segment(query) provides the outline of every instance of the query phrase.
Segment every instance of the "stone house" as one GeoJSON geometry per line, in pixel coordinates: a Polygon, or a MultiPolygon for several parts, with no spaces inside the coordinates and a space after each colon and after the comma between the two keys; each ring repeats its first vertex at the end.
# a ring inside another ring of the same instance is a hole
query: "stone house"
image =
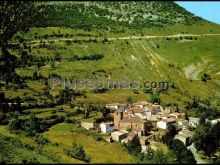
{"type": "Polygon", "coordinates": [[[114,111],[114,121],[115,129],[120,130],[127,130],[129,129],[138,133],[139,134],[144,135],[146,134],[147,122],[147,121],[137,117],[133,117],[129,116],[126,112],[120,112],[116,111],[115,113],[114,111]]]}

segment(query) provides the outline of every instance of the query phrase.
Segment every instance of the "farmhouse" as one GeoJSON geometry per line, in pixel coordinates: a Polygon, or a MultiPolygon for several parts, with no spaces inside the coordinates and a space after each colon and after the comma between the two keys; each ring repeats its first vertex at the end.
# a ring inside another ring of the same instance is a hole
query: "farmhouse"
{"type": "Polygon", "coordinates": [[[86,128],[84,129],[90,130],[94,128],[94,123],[92,122],[81,122],[81,127],[86,128]]]}

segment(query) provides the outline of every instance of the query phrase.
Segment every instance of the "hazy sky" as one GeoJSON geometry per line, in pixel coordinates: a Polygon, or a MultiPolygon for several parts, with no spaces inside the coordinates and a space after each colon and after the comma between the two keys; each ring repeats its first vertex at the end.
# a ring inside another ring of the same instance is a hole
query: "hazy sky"
{"type": "Polygon", "coordinates": [[[176,3],[183,7],[192,13],[205,19],[216,23],[220,24],[220,2],[211,1],[207,2],[203,1],[187,1],[176,1],[176,3]]]}

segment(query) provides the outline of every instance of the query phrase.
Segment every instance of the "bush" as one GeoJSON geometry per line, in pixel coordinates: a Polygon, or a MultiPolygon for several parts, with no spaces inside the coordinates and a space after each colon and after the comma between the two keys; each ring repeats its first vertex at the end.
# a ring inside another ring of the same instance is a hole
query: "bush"
{"type": "Polygon", "coordinates": [[[19,119],[13,118],[9,121],[8,126],[9,130],[19,130],[21,127],[21,121],[19,119]]]}
{"type": "Polygon", "coordinates": [[[50,141],[41,134],[37,134],[35,140],[38,144],[44,144],[42,145],[49,143],[50,141]]]}
{"type": "Polygon", "coordinates": [[[211,76],[205,73],[201,76],[201,79],[202,81],[207,82],[207,80],[211,80],[211,76]]]}
{"type": "Polygon", "coordinates": [[[103,138],[99,135],[95,136],[95,138],[96,141],[101,141],[102,139],[103,138]]]}
{"type": "Polygon", "coordinates": [[[154,92],[156,93],[151,94],[151,98],[150,98],[152,103],[156,103],[160,104],[161,101],[160,98],[159,92],[154,92]]]}
{"type": "Polygon", "coordinates": [[[133,93],[135,94],[139,94],[139,93],[138,89],[133,89],[133,93]]]}
{"type": "Polygon", "coordinates": [[[141,145],[139,139],[140,138],[136,135],[133,139],[126,144],[126,147],[129,153],[136,155],[138,155],[141,151],[141,145]]]}
{"type": "Polygon", "coordinates": [[[75,143],[72,144],[72,149],[68,151],[66,151],[67,155],[77,159],[82,160],[88,162],[92,161],[91,160],[91,157],[87,156],[82,145],[79,144],[79,145],[75,143]]]}

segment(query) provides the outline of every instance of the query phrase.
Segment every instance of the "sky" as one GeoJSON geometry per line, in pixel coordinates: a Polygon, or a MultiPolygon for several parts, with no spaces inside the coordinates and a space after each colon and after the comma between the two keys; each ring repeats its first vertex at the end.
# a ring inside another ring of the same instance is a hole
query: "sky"
{"type": "Polygon", "coordinates": [[[210,1],[191,1],[174,1],[178,4],[183,7],[187,10],[194,14],[212,22],[219,24],[220,24],[220,2],[210,1]]]}

